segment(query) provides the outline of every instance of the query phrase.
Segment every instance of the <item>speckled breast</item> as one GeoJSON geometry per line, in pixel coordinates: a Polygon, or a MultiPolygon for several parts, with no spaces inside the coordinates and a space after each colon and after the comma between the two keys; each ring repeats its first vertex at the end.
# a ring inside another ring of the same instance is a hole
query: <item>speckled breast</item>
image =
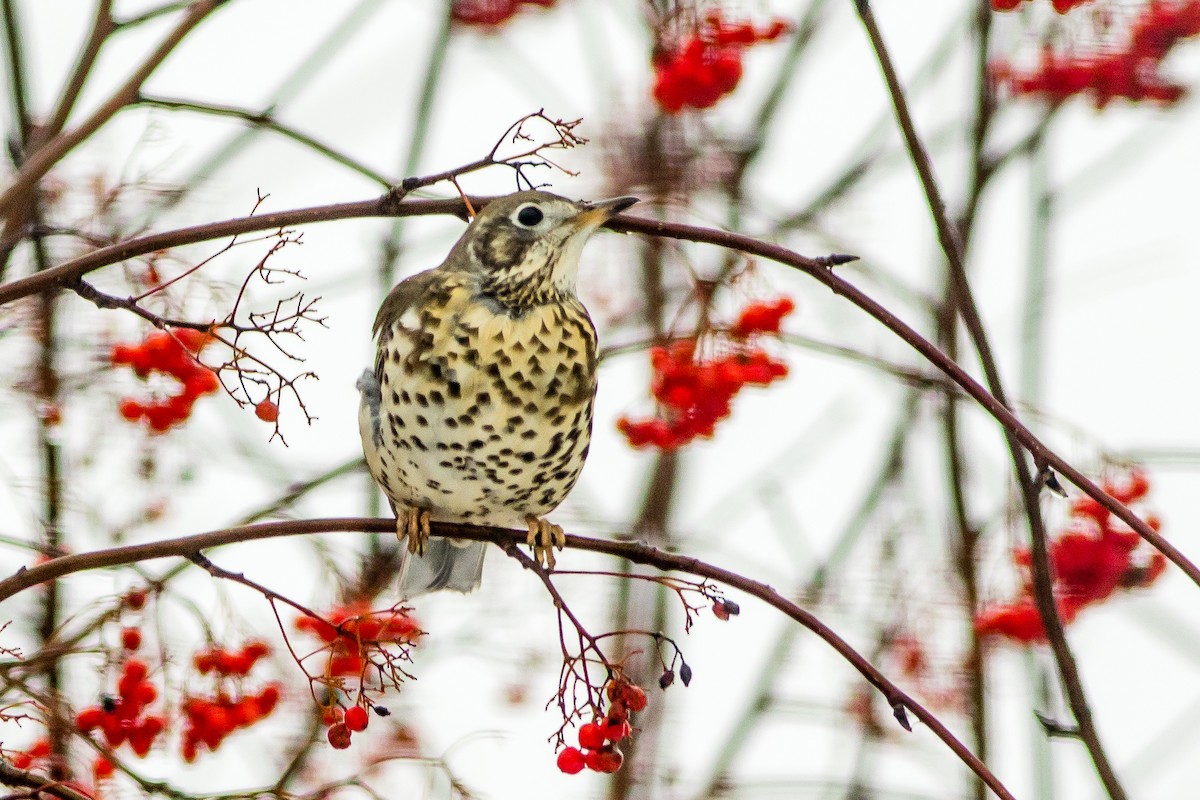
{"type": "Polygon", "coordinates": [[[596,335],[589,316],[577,298],[530,308],[519,314],[510,313],[489,300],[476,298],[465,283],[449,280],[436,287],[380,334],[382,355],[379,445],[366,455],[373,474],[394,503],[428,507],[437,518],[520,526],[526,513],[542,517],[562,501],[576,481],[588,452],[596,381],[596,335]]]}

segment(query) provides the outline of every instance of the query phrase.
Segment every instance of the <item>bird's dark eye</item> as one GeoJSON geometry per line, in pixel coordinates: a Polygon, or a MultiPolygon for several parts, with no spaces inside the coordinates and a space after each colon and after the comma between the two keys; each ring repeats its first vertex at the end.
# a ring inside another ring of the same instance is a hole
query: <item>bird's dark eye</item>
{"type": "Polygon", "coordinates": [[[517,213],[517,221],[521,224],[527,227],[534,227],[543,220],[544,214],[538,207],[530,205],[523,208],[517,213]]]}

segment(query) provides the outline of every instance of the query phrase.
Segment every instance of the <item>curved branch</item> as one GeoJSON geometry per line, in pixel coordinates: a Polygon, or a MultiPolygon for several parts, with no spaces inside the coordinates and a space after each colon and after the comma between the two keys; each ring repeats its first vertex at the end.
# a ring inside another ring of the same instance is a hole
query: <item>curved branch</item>
{"type": "MultiPolygon", "coordinates": [[[[606,554],[663,570],[684,572],[728,585],[765,602],[818,635],[885,697],[900,724],[909,730],[908,712],[917,717],[1002,799],[1015,800],[998,778],[932,713],[887,678],[847,642],[812,614],[768,585],[698,559],[663,551],[649,545],[566,535],[568,548],[606,554]]],[[[204,549],[252,540],[319,533],[342,532],[394,533],[394,519],[337,518],[294,521],[281,521],[236,527],[166,540],[58,557],[42,564],[24,568],[0,583],[0,601],[41,583],[82,571],[125,565],[145,560],[168,557],[191,558],[204,549]]],[[[436,522],[431,525],[433,535],[494,543],[506,551],[525,542],[528,531],[436,522]]]]}
{"type": "MultiPolygon", "coordinates": [[[[1200,586],[1200,569],[1167,540],[1071,464],[1048,447],[1005,406],[940,349],[876,301],[832,271],[831,267],[853,260],[853,256],[806,257],[787,248],[746,235],[696,226],[622,215],[605,223],[609,229],[718,245],[765,258],[798,269],[857,306],[900,337],[971,396],[1030,452],[1039,470],[1052,468],[1123,521],[1200,586]]],[[[463,200],[399,200],[407,186],[402,187],[374,200],[314,207],[234,219],[147,236],[103,248],[37,274],[0,285],[0,304],[69,284],[91,271],[156,250],[249,232],[338,219],[404,215],[464,214],[463,200]]],[[[480,208],[493,198],[469,197],[473,207],[480,208]]]]}

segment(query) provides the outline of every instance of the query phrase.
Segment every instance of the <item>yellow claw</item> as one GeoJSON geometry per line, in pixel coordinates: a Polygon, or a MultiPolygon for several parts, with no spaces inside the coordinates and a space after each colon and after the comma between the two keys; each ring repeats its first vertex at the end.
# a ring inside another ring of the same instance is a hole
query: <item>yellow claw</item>
{"type": "Polygon", "coordinates": [[[524,517],[530,529],[527,538],[527,543],[532,550],[535,561],[549,569],[553,569],[555,565],[554,549],[562,550],[566,542],[565,534],[561,526],[530,514],[524,517]]]}
{"type": "Polygon", "coordinates": [[[410,554],[423,555],[425,543],[431,535],[430,526],[430,513],[428,509],[409,507],[405,507],[397,510],[396,527],[396,533],[398,541],[403,542],[407,539],[407,547],[410,554]]]}

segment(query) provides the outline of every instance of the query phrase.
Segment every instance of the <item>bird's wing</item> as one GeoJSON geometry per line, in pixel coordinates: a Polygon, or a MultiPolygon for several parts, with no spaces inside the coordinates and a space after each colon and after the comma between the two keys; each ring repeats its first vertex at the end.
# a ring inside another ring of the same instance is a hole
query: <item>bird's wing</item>
{"type": "Polygon", "coordinates": [[[386,324],[389,320],[400,318],[410,308],[420,305],[435,277],[433,271],[429,270],[410,277],[396,285],[382,303],[373,325],[373,333],[379,338],[373,370],[364,370],[355,384],[360,393],[360,430],[365,448],[369,451],[372,445],[378,447],[381,441],[382,369],[386,343],[393,334],[391,326],[386,324]]]}
{"type": "Polygon", "coordinates": [[[407,311],[422,304],[431,286],[437,281],[437,270],[428,270],[409,277],[397,284],[389,293],[382,303],[373,324],[373,332],[378,338],[376,357],[374,367],[374,375],[377,385],[382,381],[382,368],[386,345],[393,333],[389,321],[402,319],[407,311]]]}

